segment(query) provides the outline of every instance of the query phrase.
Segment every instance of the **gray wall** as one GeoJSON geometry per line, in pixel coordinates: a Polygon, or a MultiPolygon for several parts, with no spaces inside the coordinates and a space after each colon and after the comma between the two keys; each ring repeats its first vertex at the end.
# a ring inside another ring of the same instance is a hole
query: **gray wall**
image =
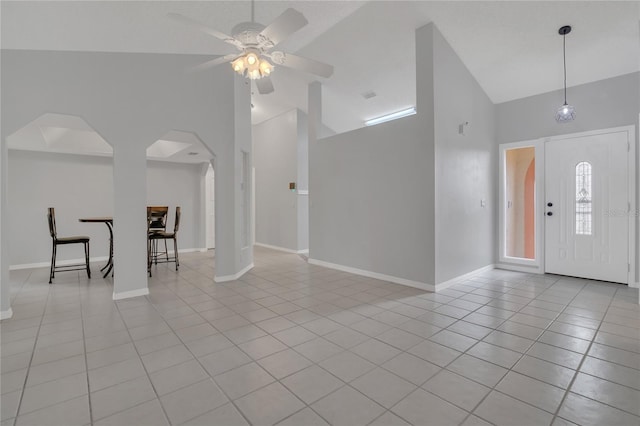
{"type": "Polygon", "coordinates": [[[203,177],[200,164],[184,164],[156,161],[147,161],[147,205],[169,206],[167,221],[167,230],[172,231],[175,221],[175,210],[177,206],[181,206],[181,219],[178,237],[178,250],[201,249],[205,247],[200,236],[206,233],[206,228],[200,226],[201,218],[204,214],[202,206],[205,201],[200,189],[203,177]]]}
{"type": "Polygon", "coordinates": [[[495,258],[496,230],[494,218],[497,214],[497,150],[495,142],[495,106],[439,31],[433,30],[434,49],[435,167],[435,208],[436,258],[435,283],[438,284],[493,263],[495,258]],[[465,135],[459,134],[459,124],[470,122],[465,135]],[[485,207],[481,207],[481,201],[485,201],[485,207]]]}
{"type": "MultiPolygon", "coordinates": [[[[636,129],[636,200],[639,201],[640,181],[638,177],[640,148],[638,150],[640,102],[640,72],[637,72],[578,86],[568,87],[566,100],[576,108],[576,119],[570,123],[557,124],[554,118],[556,109],[563,103],[563,91],[559,90],[499,104],[497,105],[496,130],[498,143],[506,143],[599,129],[630,125],[634,125],[636,129]]],[[[640,253],[638,242],[640,238],[640,222],[636,221],[636,283],[640,272],[640,253]]],[[[639,211],[636,205],[633,211],[639,211]]]]}
{"type": "Polygon", "coordinates": [[[298,218],[297,193],[289,190],[289,182],[296,182],[298,171],[298,121],[297,110],[292,110],[254,126],[253,132],[254,154],[254,162],[256,181],[255,195],[256,199],[256,242],[293,250],[298,250],[298,218]]]}
{"type": "Polygon", "coordinates": [[[311,160],[311,258],[434,285],[494,263],[495,257],[495,198],[496,182],[495,107],[432,23],[416,30],[417,98],[417,116],[407,118],[323,139],[312,145],[311,160]],[[458,135],[458,125],[466,120],[473,124],[467,136],[458,135]],[[486,207],[481,207],[481,200],[486,201],[486,207]]]}
{"type": "MultiPolygon", "coordinates": [[[[11,200],[10,219],[12,226],[9,232],[9,255],[11,266],[38,263],[48,263],[51,255],[51,240],[48,233],[46,218],[46,207],[56,207],[57,228],[60,236],[87,235],[91,238],[91,257],[106,257],[108,253],[108,233],[105,225],[80,223],[78,217],[113,216],[113,163],[112,158],[9,150],[9,196],[11,200]]],[[[175,206],[180,205],[182,209],[182,218],[178,241],[179,249],[199,248],[198,230],[200,210],[200,166],[196,165],[149,161],[147,165],[147,205],[170,205],[168,228],[174,226],[175,206]]],[[[59,250],[58,260],[81,259],[83,255],[81,246],[74,245],[59,250]]]]}
{"type": "Polygon", "coordinates": [[[429,256],[434,237],[429,234],[428,218],[433,216],[433,202],[424,187],[433,166],[428,162],[430,145],[428,137],[424,137],[423,120],[418,115],[321,139],[310,147],[310,258],[326,262],[433,285],[432,260],[429,256]]]}
{"type": "MultiPolygon", "coordinates": [[[[118,225],[114,229],[118,270],[114,282],[114,297],[118,293],[125,297],[136,292],[140,294],[147,289],[145,215],[138,215],[146,207],[146,147],[172,129],[194,132],[216,156],[216,276],[233,277],[252,263],[252,251],[241,244],[239,219],[241,215],[240,150],[251,153],[250,88],[243,79],[224,66],[204,73],[185,73],[189,68],[204,61],[206,57],[187,55],[22,51],[2,50],[2,144],[7,136],[46,112],[79,115],[114,147],[114,218],[118,225]]],[[[2,285],[8,285],[7,264],[2,260],[2,285]]],[[[9,230],[10,224],[3,213],[1,227],[9,230]]],[[[9,204],[4,190],[0,202],[9,204]]]]}
{"type": "Polygon", "coordinates": [[[563,91],[559,90],[499,104],[496,105],[496,134],[498,143],[506,143],[579,132],[620,126],[637,124],[640,107],[640,71],[613,78],[567,88],[567,101],[576,108],[576,118],[573,122],[558,124],[555,120],[555,112],[563,102],[563,91]]]}
{"type": "MultiPolygon", "coordinates": [[[[357,269],[433,286],[435,277],[434,181],[433,30],[433,24],[416,30],[417,115],[316,140],[315,135],[322,117],[315,117],[318,107],[310,103],[309,165],[310,187],[310,259],[357,269]]],[[[316,98],[314,87],[310,87],[310,101],[316,98]]]]}

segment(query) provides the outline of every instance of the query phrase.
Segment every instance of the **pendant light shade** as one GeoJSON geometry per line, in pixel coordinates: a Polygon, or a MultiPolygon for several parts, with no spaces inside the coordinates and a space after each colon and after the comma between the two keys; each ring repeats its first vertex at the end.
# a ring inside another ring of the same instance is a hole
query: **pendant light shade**
{"type": "Polygon", "coordinates": [[[566,34],[571,33],[571,26],[564,26],[559,29],[558,33],[563,36],[563,57],[564,79],[564,103],[557,111],[555,117],[557,122],[561,123],[573,121],[575,118],[575,108],[567,103],[566,92],[567,88],[566,77],[566,34]]]}

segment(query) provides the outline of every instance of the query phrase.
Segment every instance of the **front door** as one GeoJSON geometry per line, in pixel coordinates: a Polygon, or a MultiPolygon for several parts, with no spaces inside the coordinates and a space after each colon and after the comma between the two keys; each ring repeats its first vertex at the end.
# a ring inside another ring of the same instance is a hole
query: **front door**
{"type": "Polygon", "coordinates": [[[545,146],[545,272],[628,284],[629,264],[629,172],[628,168],[629,136],[627,131],[616,132],[574,137],[548,141],[545,146]]]}

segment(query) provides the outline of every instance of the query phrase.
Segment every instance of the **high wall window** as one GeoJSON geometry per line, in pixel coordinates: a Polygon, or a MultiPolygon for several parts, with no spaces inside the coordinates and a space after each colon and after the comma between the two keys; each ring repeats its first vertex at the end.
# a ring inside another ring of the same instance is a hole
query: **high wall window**
{"type": "Polygon", "coordinates": [[[576,205],[575,209],[576,215],[576,235],[592,235],[592,167],[590,163],[586,162],[581,162],[576,165],[576,205]]]}

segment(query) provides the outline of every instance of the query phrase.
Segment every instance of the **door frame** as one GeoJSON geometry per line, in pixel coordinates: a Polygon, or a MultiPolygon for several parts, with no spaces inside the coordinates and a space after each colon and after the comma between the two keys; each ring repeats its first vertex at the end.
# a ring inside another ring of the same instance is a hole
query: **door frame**
{"type": "Polygon", "coordinates": [[[636,125],[623,126],[559,135],[524,141],[503,144],[499,144],[499,230],[499,262],[496,266],[503,269],[541,274],[545,274],[545,205],[546,201],[545,186],[545,147],[547,143],[560,142],[564,140],[610,133],[627,132],[629,154],[627,158],[628,176],[628,198],[629,204],[628,215],[629,237],[628,258],[629,268],[627,282],[630,287],[638,287],[639,285],[635,278],[637,269],[636,246],[636,224],[639,210],[637,205],[636,192],[637,185],[636,166],[636,125]],[[534,147],[536,164],[535,173],[536,197],[535,232],[536,260],[505,257],[506,238],[505,227],[505,152],[511,148],[534,147]]]}

